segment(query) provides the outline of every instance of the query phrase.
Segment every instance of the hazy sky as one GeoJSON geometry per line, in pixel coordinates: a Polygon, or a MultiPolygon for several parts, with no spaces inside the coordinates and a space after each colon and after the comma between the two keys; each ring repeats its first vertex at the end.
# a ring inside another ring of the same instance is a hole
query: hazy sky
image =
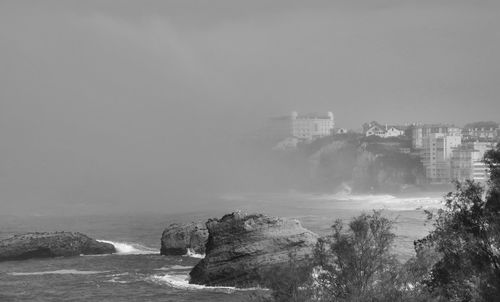
{"type": "Polygon", "coordinates": [[[39,210],[49,206],[83,208],[90,204],[118,205],[132,209],[165,205],[167,212],[177,201],[196,200],[206,192],[217,193],[226,189],[227,179],[250,177],[227,162],[239,162],[231,143],[238,134],[252,132],[265,117],[286,114],[292,110],[303,112],[334,111],[339,126],[354,128],[369,120],[392,123],[411,121],[464,123],[470,121],[500,119],[500,1],[465,0],[261,1],[196,1],[192,0],[164,1],[5,1],[0,1],[0,205],[5,212],[21,209],[39,210]]]}

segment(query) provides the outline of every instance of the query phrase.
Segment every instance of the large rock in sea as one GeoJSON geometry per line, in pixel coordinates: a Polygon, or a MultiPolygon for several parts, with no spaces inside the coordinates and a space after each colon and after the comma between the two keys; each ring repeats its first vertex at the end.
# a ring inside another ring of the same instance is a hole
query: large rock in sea
{"type": "Polygon", "coordinates": [[[36,232],[17,235],[0,241],[0,261],[17,260],[22,260],[32,258],[41,258],[67,256],[77,256],[82,254],[86,255],[91,254],[108,254],[116,252],[115,247],[111,244],[97,241],[83,234],[75,232],[36,232]]]}
{"type": "Polygon", "coordinates": [[[205,254],[205,246],[208,239],[208,231],[205,225],[199,221],[186,224],[172,224],[163,231],[161,241],[161,255],[185,255],[188,251],[198,254],[205,254]]]}
{"type": "Polygon", "coordinates": [[[318,236],[312,232],[302,227],[298,220],[272,217],[260,214],[249,215],[237,212],[223,216],[220,220],[212,219],[206,223],[209,233],[209,237],[206,247],[206,256],[190,272],[190,283],[214,286],[234,286],[239,287],[266,286],[265,275],[276,269],[286,267],[291,260],[298,266],[307,264],[312,255],[318,236]]]}

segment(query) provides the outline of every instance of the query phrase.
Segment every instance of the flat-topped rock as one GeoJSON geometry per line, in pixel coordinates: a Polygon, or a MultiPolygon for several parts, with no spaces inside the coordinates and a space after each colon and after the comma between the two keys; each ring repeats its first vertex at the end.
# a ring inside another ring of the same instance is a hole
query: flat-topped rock
{"type": "Polygon", "coordinates": [[[193,222],[186,224],[172,224],[166,228],[162,234],[161,243],[161,255],[185,255],[188,251],[188,250],[197,254],[205,254],[205,245],[208,239],[208,231],[204,223],[198,222],[193,222]]]}
{"type": "Polygon", "coordinates": [[[299,221],[291,219],[272,217],[260,214],[250,215],[237,212],[223,216],[221,219],[211,219],[206,223],[209,234],[206,250],[206,256],[190,272],[190,282],[195,284],[244,287],[265,286],[267,281],[262,277],[274,269],[288,266],[292,256],[296,265],[307,264],[312,255],[318,236],[312,232],[302,227],[299,221]]]}
{"type": "Polygon", "coordinates": [[[75,232],[36,232],[34,233],[28,233],[14,236],[0,241],[0,261],[17,260],[22,260],[32,258],[41,258],[67,256],[72,256],[96,254],[108,254],[116,252],[115,247],[111,244],[97,241],[81,233],[75,232]]]}

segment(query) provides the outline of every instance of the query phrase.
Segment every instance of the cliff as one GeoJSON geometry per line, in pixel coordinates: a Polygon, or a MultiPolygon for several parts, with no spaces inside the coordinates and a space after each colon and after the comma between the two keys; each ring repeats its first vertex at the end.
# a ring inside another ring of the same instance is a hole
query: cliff
{"type": "Polygon", "coordinates": [[[116,252],[115,247],[110,244],[97,241],[81,233],[67,232],[39,233],[37,232],[18,235],[0,241],[0,261],[16,260],[20,260],[32,258],[41,258],[67,256],[77,256],[82,254],[86,255],[91,254],[108,254],[116,252]]]}
{"type": "Polygon", "coordinates": [[[206,250],[206,256],[190,271],[190,282],[196,284],[247,287],[260,285],[265,286],[266,282],[265,277],[266,273],[274,269],[285,266],[290,262],[292,257],[296,264],[305,263],[312,254],[317,240],[317,235],[303,228],[297,220],[280,218],[261,215],[248,215],[237,212],[223,216],[221,219],[211,219],[206,223],[209,234],[206,250]]]}
{"type": "Polygon", "coordinates": [[[302,146],[297,152],[301,152],[308,163],[308,169],[307,173],[312,189],[331,189],[346,183],[350,185],[354,191],[363,192],[369,191],[380,192],[389,192],[398,191],[406,186],[419,185],[425,182],[424,169],[419,157],[413,154],[402,152],[409,149],[409,141],[402,139],[386,139],[367,137],[349,137],[331,137],[319,140],[307,145],[302,146]]]}

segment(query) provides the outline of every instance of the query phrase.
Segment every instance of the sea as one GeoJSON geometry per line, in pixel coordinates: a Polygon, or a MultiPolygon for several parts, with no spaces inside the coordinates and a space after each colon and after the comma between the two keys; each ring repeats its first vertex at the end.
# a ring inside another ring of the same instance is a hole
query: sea
{"type": "Polygon", "coordinates": [[[314,194],[291,191],[283,193],[228,193],[205,203],[205,207],[198,207],[195,212],[171,212],[167,209],[150,213],[60,215],[40,214],[14,215],[0,215],[0,240],[16,234],[37,231],[78,231],[98,240],[109,242],[115,245],[117,253],[110,255],[97,255],[0,262],[0,301],[218,301],[259,301],[262,296],[270,295],[266,288],[241,289],[230,287],[211,287],[189,284],[189,271],[203,256],[192,253],[182,256],[159,256],[161,233],[168,224],[195,221],[205,221],[209,218],[216,218],[234,211],[265,214],[298,219],[303,226],[321,235],[328,235],[335,220],[342,219],[345,223],[361,213],[369,213],[373,210],[381,210],[384,215],[396,221],[394,231],[397,235],[393,250],[403,262],[414,255],[413,244],[414,240],[424,237],[432,226],[426,219],[425,210],[433,211],[441,207],[444,193],[433,192],[392,195],[358,195],[346,193],[328,194],[314,194]]]}

